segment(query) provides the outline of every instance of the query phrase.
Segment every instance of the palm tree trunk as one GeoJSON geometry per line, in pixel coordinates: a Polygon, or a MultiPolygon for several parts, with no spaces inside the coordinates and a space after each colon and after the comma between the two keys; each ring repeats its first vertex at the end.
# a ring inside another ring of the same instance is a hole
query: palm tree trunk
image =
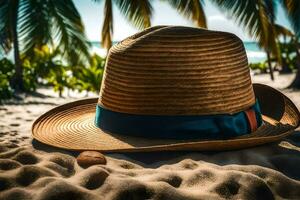
{"type": "Polygon", "coordinates": [[[268,65],[270,76],[272,81],[274,81],[274,75],[272,65],[270,56],[270,52],[268,51],[266,51],[267,55],[267,59],[268,65]]]}
{"type": "Polygon", "coordinates": [[[13,43],[14,47],[14,51],[15,69],[15,73],[14,82],[13,86],[16,91],[24,91],[23,76],[23,70],[22,63],[20,58],[19,45],[17,36],[14,36],[13,43]]]}
{"type": "Polygon", "coordinates": [[[289,88],[291,88],[300,89],[300,55],[299,51],[300,47],[298,42],[296,39],[296,64],[297,72],[295,78],[292,82],[288,87],[289,88]]]}
{"type": "Polygon", "coordinates": [[[13,7],[11,15],[12,15],[11,18],[12,19],[11,23],[13,23],[11,32],[13,40],[14,57],[15,63],[15,73],[14,77],[12,81],[13,83],[12,85],[14,89],[18,92],[24,91],[23,76],[23,70],[22,63],[20,58],[19,45],[17,28],[18,14],[18,12],[19,0],[12,0],[13,2],[13,7]]]}
{"type": "MultiPolygon", "coordinates": [[[[283,57],[283,51],[280,56],[281,56],[281,62],[282,60],[280,74],[285,74],[292,73],[292,71],[289,66],[288,64],[289,58],[289,52],[287,51],[285,51],[285,57],[283,57]]],[[[284,42],[285,43],[281,44],[280,43],[279,41],[279,45],[284,45],[284,46],[287,45],[286,38],[284,35],[284,42]]]]}

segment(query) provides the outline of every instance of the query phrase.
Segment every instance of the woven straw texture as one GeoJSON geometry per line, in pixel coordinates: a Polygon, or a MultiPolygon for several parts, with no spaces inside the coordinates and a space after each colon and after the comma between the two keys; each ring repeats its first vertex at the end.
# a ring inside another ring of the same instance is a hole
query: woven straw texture
{"type": "Polygon", "coordinates": [[[286,97],[278,91],[268,86],[258,84],[252,85],[245,51],[242,41],[233,34],[195,28],[158,26],[148,29],[128,38],[111,48],[108,55],[99,99],[90,99],[78,101],[57,107],[47,112],[35,121],[32,128],[33,137],[41,142],[62,148],[76,150],[99,150],[105,152],[187,150],[225,150],[249,147],[279,140],[291,133],[299,124],[299,112],[293,103],[286,97]],[[229,114],[239,112],[247,109],[255,103],[255,98],[259,101],[263,116],[264,124],[254,132],[240,137],[227,140],[191,140],[149,139],[143,137],[142,129],[140,137],[134,137],[105,132],[94,125],[95,111],[97,103],[106,108],[118,112],[136,114],[163,115],[198,115],[229,114]]]}
{"type": "Polygon", "coordinates": [[[285,96],[276,90],[268,86],[258,84],[254,84],[255,95],[259,102],[263,102],[261,107],[263,115],[264,124],[256,131],[250,134],[241,137],[228,140],[209,140],[205,141],[189,140],[179,140],[151,139],[143,138],[141,132],[141,137],[133,137],[104,132],[94,125],[95,109],[97,103],[97,99],[88,99],[74,102],[57,107],[49,111],[36,120],[32,127],[33,137],[43,143],[62,148],[72,150],[98,150],[104,152],[127,152],[150,151],[157,151],[202,150],[209,151],[228,150],[244,148],[263,144],[280,140],[293,132],[295,128],[299,126],[299,112],[293,103],[285,96]]]}
{"type": "Polygon", "coordinates": [[[211,31],[204,29],[173,26],[159,26],[148,29],[130,37],[113,46],[109,52],[107,61],[99,100],[99,104],[106,108],[117,112],[137,114],[166,115],[203,115],[233,113],[239,112],[248,108],[255,103],[255,100],[251,82],[247,58],[242,41],[236,36],[230,33],[211,31]]]}

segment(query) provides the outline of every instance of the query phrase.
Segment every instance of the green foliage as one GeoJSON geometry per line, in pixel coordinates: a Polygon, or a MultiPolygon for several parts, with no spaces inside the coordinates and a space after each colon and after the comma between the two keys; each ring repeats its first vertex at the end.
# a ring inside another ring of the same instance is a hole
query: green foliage
{"type": "Polygon", "coordinates": [[[282,63],[288,67],[291,70],[295,69],[296,63],[296,57],[295,53],[296,49],[295,44],[292,42],[288,43],[280,43],[279,45],[281,53],[281,57],[282,63]]]}
{"type": "Polygon", "coordinates": [[[68,75],[68,67],[66,66],[60,65],[56,65],[55,67],[50,70],[46,77],[45,76],[48,85],[53,86],[54,91],[59,92],[60,97],[65,88],[74,89],[70,83],[72,78],[69,76],[68,75]]]}
{"type": "Polygon", "coordinates": [[[104,72],[105,59],[95,54],[91,57],[90,64],[89,66],[85,67],[80,66],[78,67],[73,68],[73,74],[74,78],[73,82],[75,83],[75,89],[77,89],[80,91],[87,90],[85,91],[98,92],[100,91],[100,83],[102,82],[103,70],[104,72]]]}
{"type": "MultiPolygon", "coordinates": [[[[105,63],[105,59],[97,55],[93,55],[85,65],[69,66],[61,61],[61,52],[58,50],[52,50],[47,46],[43,46],[40,48],[35,48],[32,54],[28,55],[22,55],[24,73],[23,77],[25,90],[29,92],[34,92],[40,86],[46,86],[51,87],[61,95],[64,90],[66,89],[82,91],[99,92],[105,63]]],[[[13,91],[11,88],[11,80],[15,72],[14,69],[14,64],[10,61],[4,58],[5,59],[0,60],[0,98],[11,98],[13,91]]]]}
{"type": "Polygon", "coordinates": [[[6,99],[12,97],[13,91],[13,90],[10,84],[10,81],[14,73],[14,67],[13,63],[9,60],[5,58],[4,57],[1,61],[0,59],[0,103],[1,101],[1,100],[6,99]]]}
{"type": "Polygon", "coordinates": [[[1,101],[1,100],[5,99],[10,98],[12,97],[13,91],[10,85],[9,80],[4,74],[0,73],[0,103],[1,101]]]}
{"type": "Polygon", "coordinates": [[[255,71],[259,71],[259,73],[267,73],[267,67],[265,62],[261,62],[257,63],[250,63],[249,66],[251,70],[255,71]]]}
{"type": "Polygon", "coordinates": [[[39,84],[43,84],[42,80],[46,80],[48,76],[50,76],[52,70],[57,70],[58,67],[59,69],[60,62],[55,59],[58,55],[59,51],[50,52],[52,51],[46,46],[42,46],[40,49],[36,48],[34,49],[34,53],[29,56],[28,55],[24,55],[22,56],[24,71],[24,86],[26,89],[26,91],[35,91],[38,85],[39,84]]]}
{"type": "Polygon", "coordinates": [[[88,61],[90,56],[89,53],[90,44],[85,36],[84,27],[79,13],[72,0],[0,0],[0,50],[7,53],[14,47],[15,69],[16,73],[15,74],[13,87],[19,91],[28,91],[35,90],[35,86],[29,78],[23,80],[23,77],[30,76],[33,72],[28,69],[23,69],[23,64],[20,59],[20,54],[25,54],[29,56],[34,54],[35,48],[39,48],[44,45],[48,45],[55,49],[59,49],[61,53],[61,57],[71,65],[83,64],[88,61]],[[29,71],[29,75],[25,73],[29,71]]]}

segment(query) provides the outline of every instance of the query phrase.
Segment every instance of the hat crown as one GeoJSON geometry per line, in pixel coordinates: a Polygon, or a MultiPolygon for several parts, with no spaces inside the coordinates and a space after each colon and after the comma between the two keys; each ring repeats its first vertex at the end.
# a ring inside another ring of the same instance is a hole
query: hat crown
{"type": "Polygon", "coordinates": [[[136,114],[159,115],[203,115],[235,113],[247,109],[255,103],[255,99],[250,76],[246,53],[242,41],[234,34],[197,28],[174,26],[157,26],[145,30],[128,38],[113,46],[108,53],[98,104],[106,108],[116,112],[136,114]]]}

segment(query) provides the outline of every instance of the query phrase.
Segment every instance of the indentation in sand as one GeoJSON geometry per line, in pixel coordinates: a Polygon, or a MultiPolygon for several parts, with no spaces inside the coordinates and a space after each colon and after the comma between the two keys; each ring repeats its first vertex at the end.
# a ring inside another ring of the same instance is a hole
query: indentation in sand
{"type": "Polygon", "coordinates": [[[13,160],[7,159],[0,159],[0,170],[10,170],[15,169],[21,166],[21,164],[20,163],[13,160]]]}
{"type": "Polygon", "coordinates": [[[109,174],[107,171],[100,167],[96,166],[92,166],[88,168],[81,173],[77,175],[74,177],[75,181],[79,183],[81,186],[86,188],[90,190],[93,190],[98,188],[102,186],[109,174]]]}
{"type": "MultiPolygon", "coordinates": [[[[56,180],[58,181],[51,182],[41,193],[38,197],[38,199],[43,200],[86,200],[95,199],[95,196],[86,192],[81,188],[73,185],[62,180],[56,180]]],[[[101,200],[101,197],[97,198],[101,200]]]]}
{"type": "Polygon", "coordinates": [[[32,199],[32,194],[29,192],[25,190],[27,189],[17,188],[12,188],[12,189],[5,192],[0,195],[1,198],[7,200],[32,200],[33,198],[32,199]]]}
{"type": "Polygon", "coordinates": [[[23,186],[27,186],[31,184],[37,180],[38,178],[46,176],[54,176],[54,174],[49,171],[49,170],[35,166],[25,166],[21,168],[20,169],[16,176],[16,181],[19,185],[23,186]]]}
{"type": "Polygon", "coordinates": [[[0,177],[0,191],[6,190],[10,188],[13,184],[11,183],[13,182],[9,180],[9,178],[0,177]]]}
{"type": "Polygon", "coordinates": [[[46,167],[55,171],[65,177],[68,177],[74,174],[75,173],[74,166],[74,158],[71,157],[66,155],[60,154],[54,154],[49,158],[49,162],[45,165],[46,167]]]}
{"type": "Polygon", "coordinates": [[[20,151],[22,152],[18,152],[12,159],[13,159],[25,165],[30,165],[35,164],[40,161],[39,160],[39,159],[35,156],[33,152],[25,151],[20,151]]]}

